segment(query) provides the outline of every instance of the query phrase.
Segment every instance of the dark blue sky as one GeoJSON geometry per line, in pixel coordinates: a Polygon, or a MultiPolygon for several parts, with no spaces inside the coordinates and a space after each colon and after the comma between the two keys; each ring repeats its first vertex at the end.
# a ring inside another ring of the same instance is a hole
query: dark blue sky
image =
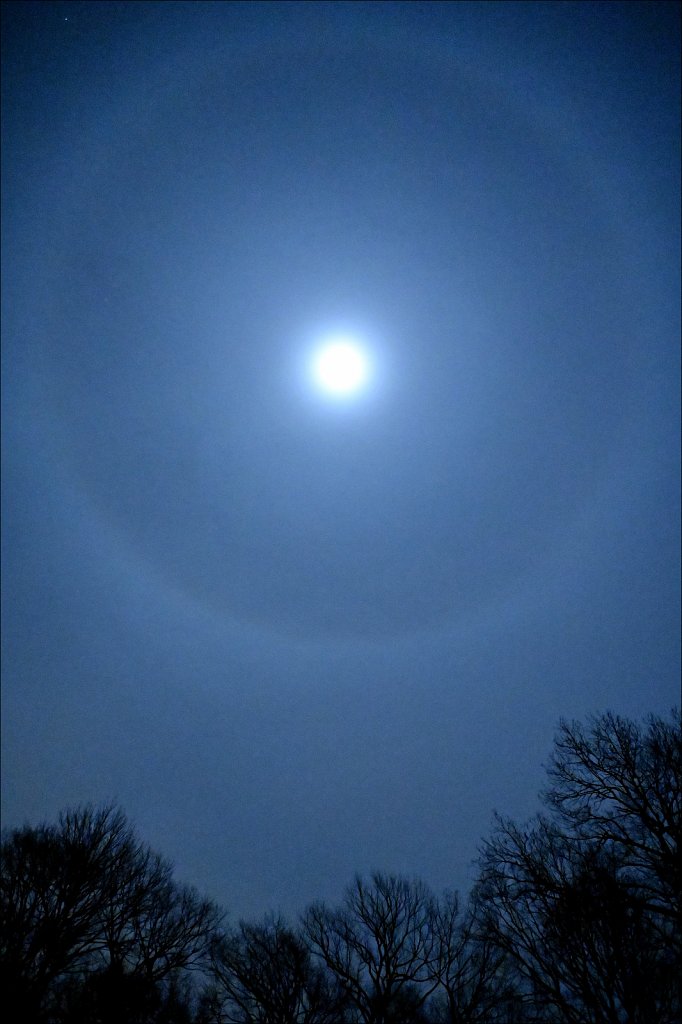
{"type": "Polygon", "coordinates": [[[4,583],[3,814],[5,826],[54,816],[66,804],[117,798],[148,841],[174,860],[179,875],[240,914],[295,913],[316,897],[336,899],[356,870],[417,873],[435,887],[467,887],[477,846],[495,809],[520,817],[533,812],[556,720],[609,709],[632,716],[665,711],[677,700],[679,671],[679,7],[672,3],[31,3],[4,3],[3,234],[4,583]],[[329,401],[303,371],[312,345],[340,329],[356,333],[375,362],[373,385],[350,401],[329,401]]]}

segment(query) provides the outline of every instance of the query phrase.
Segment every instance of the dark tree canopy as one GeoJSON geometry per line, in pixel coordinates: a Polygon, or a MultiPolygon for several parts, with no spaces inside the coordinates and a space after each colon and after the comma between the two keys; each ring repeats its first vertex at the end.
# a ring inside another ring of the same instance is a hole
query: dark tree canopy
{"type": "Polygon", "coordinates": [[[461,913],[457,893],[446,893],[436,905],[433,920],[437,957],[435,973],[439,983],[431,1007],[432,1020],[445,1024],[493,1024],[514,1021],[518,1001],[512,963],[504,951],[493,943],[478,927],[476,907],[472,901],[461,913]]]}
{"type": "Polygon", "coordinates": [[[555,742],[555,750],[548,771],[551,784],[544,797],[560,823],[576,836],[611,849],[621,864],[620,873],[647,903],[648,909],[679,925],[674,931],[679,939],[680,910],[679,895],[682,888],[682,867],[679,856],[682,818],[680,716],[674,711],[669,721],[652,716],[644,727],[611,713],[591,719],[586,729],[579,723],[561,723],[555,742]]]}
{"type": "Polygon", "coordinates": [[[150,993],[155,985],[182,971],[207,964],[211,940],[220,916],[213,904],[174,882],[170,865],[138,840],[122,811],[110,806],[99,809],[88,807],[63,812],[57,824],[14,830],[2,843],[2,971],[4,996],[26,1009],[27,1019],[51,1019],[58,1014],[58,1005],[72,993],[75,981],[102,974],[101,989],[115,977],[125,978],[127,990],[150,993]]]}
{"type": "Polygon", "coordinates": [[[312,906],[304,919],[305,933],[311,949],[337,977],[364,1024],[402,1024],[407,1019],[414,1019],[437,984],[436,963],[436,939],[432,925],[435,906],[432,894],[422,882],[374,873],[369,884],[358,877],[346,893],[342,909],[331,910],[322,904],[312,906]]]}
{"type": "Polygon", "coordinates": [[[679,908],[682,748],[679,712],[667,719],[652,717],[642,725],[608,713],[582,724],[561,722],[549,765],[543,812],[523,826],[501,816],[481,851],[479,877],[467,902],[451,891],[437,898],[422,881],[376,872],[367,880],[357,876],[336,908],[313,902],[296,927],[277,917],[226,928],[219,908],[174,880],[170,864],[140,841],[120,808],[86,806],[63,812],[56,823],[15,829],[2,841],[0,969],[5,1006],[15,1007],[22,1024],[679,1024],[682,1016],[678,970],[682,951],[679,908]]]}
{"type": "Polygon", "coordinates": [[[549,769],[550,786],[543,798],[549,811],[524,828],[500,817],[493,837],[484,844],[478,893],[482,930],[515,964],[526,985],[526,1000],[540,1019],[579,1024],[670,1024],[681,1015],[677,974],[680,939],[678,902],[680,813],[680,722],[676,713],[669,722],[653,717],[643,727],[608,713],[592,720],[586,730],[578,724],[561,723],[549,769]]]}
{"type": "Polygon", "coordinates": [[[217,1016],[227,1024],[342,1024],[346,1019],[343,1012],[343,996],[331,975],[313,962],[307,947],[297,934],[278,918],[256,925],[241,922],[238,929],[227,934],[216,942],[213,953],[213,971],[215,982],[213,1006],[217,1008],[217,1016]]]}

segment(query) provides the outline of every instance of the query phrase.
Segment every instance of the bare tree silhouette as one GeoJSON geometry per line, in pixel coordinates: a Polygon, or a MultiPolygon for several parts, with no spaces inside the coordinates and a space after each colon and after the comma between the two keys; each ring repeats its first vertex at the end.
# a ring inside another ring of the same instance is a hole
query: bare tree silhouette
{"type": "Polygon", "coordinates": [[[305,915],[304,931],[312,951],[319,956],[334,974],[352,1002],[361,1020],[366,1024],[417,1024],[424,1004],[438,984],[436,942],[433,927],[435,904],[430,890],[421,882],[374,873],[368,885],[358,876],[346,893],[342,909],[331,910],[322,904],[313,905],[305,915]]]}
{"type": "Polygon", "coordinates": [[[25,1009],[26,1019],[40,1019],[77,980],[96,973],[145,979],[149,986],[186,969],[207,964],[210,945],[221,916],[213,904],[174,882],[170,864],[139,841],[122,811],[110,805],[97,809],[89,806],[63,812],[57,824],[15,830],[3,840],[0,891],[2,910],[2,971],[5,996],[25,1009]]]}
{"type": "Polygon", "coordinates": [[[484,843],[477,896],[481,910],[482,932],[513,961],[526,984],[526,998],[539,1017],[574,1024],[669,1024],[682,1013],[676,975],[680,936],[675,886],[679,875],[678,853],[680,830],[680,722],[676,713],[669,722],[652,717],[644,728],[610,713],[591,720],[589,728],[561,723],[549,772],[551,786],[543,796],[549,811],[524,827],[499,817],[494,835],[484,843]]]}

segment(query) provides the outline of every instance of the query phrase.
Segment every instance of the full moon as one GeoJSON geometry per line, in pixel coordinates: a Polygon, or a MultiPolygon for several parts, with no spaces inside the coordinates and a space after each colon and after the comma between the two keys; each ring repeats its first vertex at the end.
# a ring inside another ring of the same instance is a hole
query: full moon
{"type": "Polygon", "coordinates": [[[332,339],[317,349],[312,359],[312,373],[314,381],[321,390],[332,396],[343,397],[357,393],[367,382],[369,375],[369,361],[367,355],[361,346],[351,338],[342,337],[332,339]]]}

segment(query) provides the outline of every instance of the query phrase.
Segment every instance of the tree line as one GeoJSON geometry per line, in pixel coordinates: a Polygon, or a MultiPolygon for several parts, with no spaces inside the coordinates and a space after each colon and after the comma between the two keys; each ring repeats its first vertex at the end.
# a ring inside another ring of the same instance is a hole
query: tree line
{"type": "Polygon", "coordinates": [[[478,878],[465,901],[452,891],[437,895],[421,880],[377,873],[353,879],[338,906],[314,902],[295,923],[276,917],[231,925],[218,905],[175,881],[170,864],[141,841],[120,808],[86,806],[63,812],[56,823],[11,830],[2,838],[0,961],[4,1010],[11,1020],[33,1024],[681,1024],[682,1002],[678,974],[682,958],[680,918],[681,722],[678,710],[667,717],[651,716],[642,724],[608,713],[581,723],[559,723],[539,815],[522,825],[500,816],[479,849],[478,878]]]}

